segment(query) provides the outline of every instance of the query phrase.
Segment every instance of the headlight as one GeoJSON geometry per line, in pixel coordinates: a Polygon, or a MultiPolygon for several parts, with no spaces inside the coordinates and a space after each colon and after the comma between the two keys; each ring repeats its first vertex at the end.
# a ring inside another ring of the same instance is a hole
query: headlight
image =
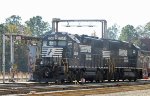
{"type": "Polygon", "coordinates": [[[43,63],[41,60],[40,64],[42,65],[43,63]]]}

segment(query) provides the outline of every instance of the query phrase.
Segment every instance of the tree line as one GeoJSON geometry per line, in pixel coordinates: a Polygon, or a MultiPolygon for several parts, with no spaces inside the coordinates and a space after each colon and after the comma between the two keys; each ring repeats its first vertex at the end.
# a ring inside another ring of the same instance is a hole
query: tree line
{"type": "Polygon", "coordinates": [[[150,22],[149,22],[144,25],[145,26],[140,25],[136,27],[132,26],[134,25],[129,25],[129,24],[121,28],[121,31],[119,25],[115,24],[110,27],[109,26],[107,30],[108,34],[108,38],[111,39],[115,39],[123,41],[125,41],[133,43],[138,46],[142,45],[141,44],[141,41],[139,40],[146,38],[148,38],[149,40],[150,36],[150,22]]]}
{"type": "MultiPolygon", "coordinates": [[[[2,71],[2,34],[5,33],[9,34],[13,33],[18,34],[29,36],[36,36],[38,37],[51,30],[50,25],[48,22],[43,21],[41,16],[35,16],[24,22],[26,23],[22,24],[22,20],[20,16],[14,15],[13,15],[11,16],[7,18],[6,17],[5,23],[0,24],[0,66],[1,64],[0,68],[2,71]]],[[[18,69],[22,71],[27,71],[28,67],[27,68],[28,60],[28,54],[27,50],[28,50],[27,44],[25,44],[25,42],[19,40],[15,40],[14,45],[14,49],[15,57],[14,55],[15,62],[13,63],[17,64],[18,69]]],[[[6,39],[6,43],[5,47],[6,45],[5,51],[6,49],[6,70],[9,71],[10,65],[11,67],[10,60],[10,40],[7,40],[7,38],[9,39],[10,37],[7,37],[6,39]]]]}

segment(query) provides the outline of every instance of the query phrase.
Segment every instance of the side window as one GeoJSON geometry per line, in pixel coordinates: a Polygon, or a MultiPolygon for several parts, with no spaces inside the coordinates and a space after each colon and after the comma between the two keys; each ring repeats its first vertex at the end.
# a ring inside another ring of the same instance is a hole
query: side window
{"type": "Polygon", "coordinates": [[[58,41],[58,46],[66,46],[66,41],[58,41]]]}
{"type": "Polygon", "coordinates": [[[43,41],[43,46],[47,46],[47,41],[43,41]]]}
{"type": "Polygon", "coordinates": [[[56,41],[49,41],[48,45],[51,46],[55,46],[56,45],[56,41]]]}

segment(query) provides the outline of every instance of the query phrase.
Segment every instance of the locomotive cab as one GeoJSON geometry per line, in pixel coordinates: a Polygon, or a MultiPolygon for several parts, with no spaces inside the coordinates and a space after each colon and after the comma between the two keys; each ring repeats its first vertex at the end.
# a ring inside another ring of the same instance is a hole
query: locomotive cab
{"type": "Polygon", "coordinates": [[[73,51],[72,46],[73,48],[73,43],[76,43],[80,41],[75,37],[72,35],[68,34],[64,32],[53,32],[48,35],[44,37],[42,42],[41,59],[37,60],[37,63],[35,64],[39,65],[35,68],[34,77],[35,78],[39,81],[50,81],[63,80],[67,79],[67,75],[69,64],[69,59],[73,57],[72,55],[73,51]]]}

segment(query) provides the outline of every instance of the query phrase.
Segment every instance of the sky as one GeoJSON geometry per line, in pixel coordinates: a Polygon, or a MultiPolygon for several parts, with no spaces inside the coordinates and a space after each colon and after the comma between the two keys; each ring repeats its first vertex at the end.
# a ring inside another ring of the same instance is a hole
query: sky
{"type": "Polygon", "coordinates": [[[0,5],[0,23],[2,23],[6,21],[4,20],[12,15],[19,15],[22,19],[23,22],[34,16],[38,16],[36,15],[42,16],[43,20],[48,22],[51,23],[52,18],[71,19],[106,19],[108,23],[108,26],[110,26],[114,24],[115,23],[122,27],[128,24],[130,24],[134,26],[143,25],[150,21],[150,5],[149,7],[150,1],[148,0],[1,0],[0,5]]]}

